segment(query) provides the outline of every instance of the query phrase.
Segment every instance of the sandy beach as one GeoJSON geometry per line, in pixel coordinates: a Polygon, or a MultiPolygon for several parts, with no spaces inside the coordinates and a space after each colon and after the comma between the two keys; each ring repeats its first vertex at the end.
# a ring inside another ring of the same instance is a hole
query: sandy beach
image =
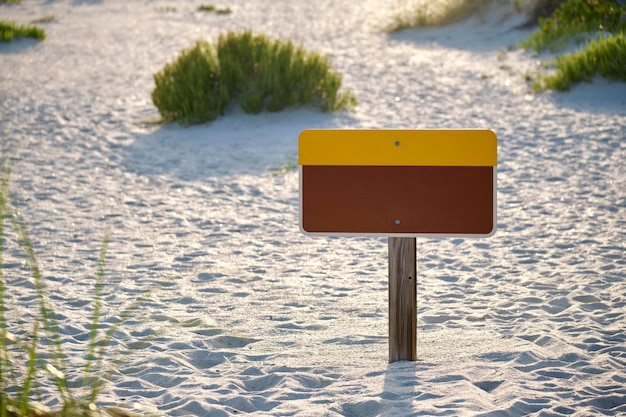
{"type": "MultiPolygon", "coordinates": [[[[499,8],[450,27],[403,31],[390,35],[382,30],[397,2],[393,0],[227,1],[233,13],[222,15],[195,11],[200,2],[96,0],[23,1],[19,4],[0,4],[0,17],[24,22],[50,15],[55,20],[40,24],[48,33],[45,42],[26,39],[0,44],[0,124],[3,146],[21,142],[9,186],[26,222],[57,315],[70,366],[68,378],[80,384],[99,253],[104,235],[110,232],[102,326],[106,329],[123,308],[145,295],[140,313],[117,330],[110,353],[122,360],[98,402],[168,416],[541,416],[626,416],[626,85],[598,78],[567,93],[531,93],[523,75],[550,57],[511,48],[530,32],[514,28],[525,19],[499,8]],[[299,233],[297,139],[301,130],[314,128],[361,129],[492,129],[498,137],[498,232],[489,239],[417,239],[418,361],[388,364],[387,238],[312,238],[299,233]],[[250,29],[274,38],[291,39],[308,49],[327,55],[359,102],[355,111],[330,114],[306,107],[252,116],[235,107],[212,123],[192,126],[146,123],[159,117],[150,97],[154,74],[197,39],[215,40],[222,31],[250,29]]],[[[13,304],[26,320],[37,312],[31,276],[14,233],[7,226],[3,268],[13,304]]],[[[44,387],[43,402],[52,409],[60,404],[53,387],[44,387]]]]}

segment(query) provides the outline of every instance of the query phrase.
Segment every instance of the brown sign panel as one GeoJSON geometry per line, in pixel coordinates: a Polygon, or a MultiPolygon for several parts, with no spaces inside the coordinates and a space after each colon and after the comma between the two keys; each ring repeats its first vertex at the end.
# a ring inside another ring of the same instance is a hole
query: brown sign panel
{"type": "Polygon", "coordinates": [[[301,169],[301,226],[304,232],[334,235],[340,234],[371,235],[472,235],[489,236],[495,232],[495,167],[491,166],[347,166],[303,165],[301,169]]]}

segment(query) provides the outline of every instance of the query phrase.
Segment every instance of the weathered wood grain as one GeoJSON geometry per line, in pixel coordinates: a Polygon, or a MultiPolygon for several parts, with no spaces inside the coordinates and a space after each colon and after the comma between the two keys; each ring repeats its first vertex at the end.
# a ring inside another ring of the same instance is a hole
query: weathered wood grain
{"type": "Polygon", "coordinates": [[[416,334],[417,330],[416,285],[416,239],[404,237],[390,237],[388,241],[389,265],[389,362],[394,362],[402,360],[416,361],[416,334]]]}

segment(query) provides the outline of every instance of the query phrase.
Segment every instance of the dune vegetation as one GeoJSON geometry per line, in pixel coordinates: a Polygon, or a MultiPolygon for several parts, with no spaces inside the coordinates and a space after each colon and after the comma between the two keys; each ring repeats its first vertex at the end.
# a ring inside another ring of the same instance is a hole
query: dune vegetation
{"type": "MultiPolygon", "coordinates": [[[[407,0],[403,0],[398,3],[397,9],[393,12],[390,23],[386,25],[385,30],[389,33],[397,32],[409,28],[440,26],[456,23],[464,20],[474,15],[483,16],[487,9],[496,4],[510,4],[509,0],[448,0],[431,2],[427,1],[407,0]]],[[[521,3],[519,0],[514,2],[515,9],[521,10],[521,3]]]]}
{"type": "Polygon", "coordinates": [[[583,81],[591,82],[596,75],[615,80],[626,82],[626,6],[613,1],[583,0],[569,0],[561,3],[550,17],[538,19],[538,26],[520,46],[527,49],[533,49],[539,53],[548,50],[556,54],[573,43],[577,44],[578,50],[558,56],[555,61],[555,73],[546,75],[540,73],[531,85],[534,91],[549,89],[564,91],[568,90],[574,85],[583,81]]]}
{"type": "Polygon", "coordinates": [[[45,41],[46,34],[43,29],[35,25],[21,25],[12,20],[0,19],[0,42],[9,42],[14,39],[27,37],[45,41]]]}
{"type": "MultiPolygon", "coordinates": [[[[565,91],[581,81],[592,81],[596,75],[619,81],[626,81],[626,43],[624,39],[626,31],[626,6],[623,2],[604,0],[535,0],[527,2],[517,0],[513,3],[518,12],[526,14],[527,20],[520,28],[536,28],[519,46],[525,49],[531,49],[539,53],[546,51],[558,53],[573,43],[578,45],[578,51],[558,56],[553,61],[554,74],[540,74],[530,77],[534,92],[549,89],[565,91]]],[[[477,14],[482,16],[487,8],[503,2],[498,0],[452,0],[437,3],[429,2],[413,2],[411,6],[405,1],[394,15],[386,30],[392,32],[414,27],[442,26],[460,21],[477,14]]]]}
{"type": "Polygon", "coordinates": [[[177,121],[184,125],[211,121],[226,112],[230,104],[236,101],[246,113],[258,113],[264,110],[275,112],[292,106],[307,104],[320,107],[324,111],[335,111],[341,108],[351,108],[356,105],[356,98],[349,92],[339,92],[342,82],[342,76],[333,70],[329,59],[315,52],[309,52],[290,41],[272,40],[264,35],[255,35],[251,31],[237,32],[229,31],[219,37],[217,44],[213,45],[206,41],[197,41],[195,45],[182,51],[179,56],[154,75],[155,87],[152,93],[152,99],[164,121],[177,121]]]}

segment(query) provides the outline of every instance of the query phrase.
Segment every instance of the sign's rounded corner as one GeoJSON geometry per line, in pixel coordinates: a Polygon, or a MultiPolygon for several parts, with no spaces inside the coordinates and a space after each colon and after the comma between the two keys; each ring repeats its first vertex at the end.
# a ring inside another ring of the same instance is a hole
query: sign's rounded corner
{"type": "Polygon", "coordinates": [[[302,224],[303,223],[299,223],[299,229],[301,233],[305,235],[310,237],[314,235],[313,233],[306,230],[302,224]]]}
{"type": "Polygon", "coordinates": [[[497,139],[497,135],[493,129],[485,129],[486,132],[488,132],[493,135],[494,139],[498,140],[497,139]]]}
{"type": "Polygon", "coordinates": [[[309,132],[313,131],[315,129],[307,128],[301,131],[298,136],[299,139],[303,139],[302,138],[304,134],[305,136],[310,133],[309,132]]]}
{"type": "Polygon", "coordinates": [[[497,225],[495,222],[494,224],[491,231],[482,237],[489,238],[495,235],[497,231],[497,225]]]}

